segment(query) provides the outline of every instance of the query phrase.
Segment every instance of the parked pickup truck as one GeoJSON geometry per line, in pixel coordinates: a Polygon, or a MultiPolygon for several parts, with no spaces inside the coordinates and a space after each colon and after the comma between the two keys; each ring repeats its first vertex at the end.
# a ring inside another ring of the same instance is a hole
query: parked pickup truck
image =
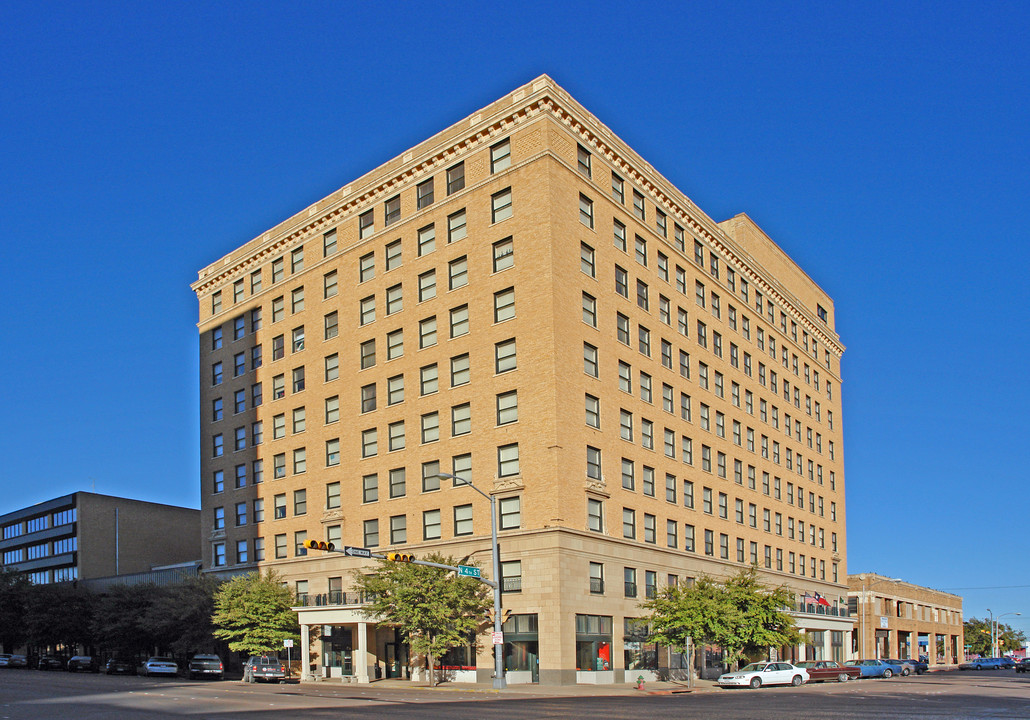
{"type": "Polygon", "coordinates": [[[221,660],[217,655],[203,654],[196,654],[190,661],[188,667],[189,678],[194,679],[200,677],[210,677],[218,679],[222,679],[223,675],[223,664],[221,660]]]}
{"type": "Polygon", "coordinates": [[[809,682],[826,681],[846,682],[861,677],[861,670],[857,667],[843,665],[834,661],[804,661],[797,663],[797,667],[803,667],[807,670],[809,677],[809,682]]]}

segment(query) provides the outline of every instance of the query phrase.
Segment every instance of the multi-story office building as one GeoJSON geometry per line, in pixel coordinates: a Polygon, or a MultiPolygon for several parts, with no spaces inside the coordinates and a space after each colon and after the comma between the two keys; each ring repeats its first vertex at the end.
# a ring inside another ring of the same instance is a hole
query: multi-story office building
{"type": "Polygon", "coordinates": [[[0,516],[0,550],[5,568],[27,573],[32,583],[43,584],[144,572],[158,566],[190,561],[200,557],[200,511],[193,509],[84,492],[77,492],[14,511],[0,516]]]}
{"type": "Polygon", "coordinates": [[[929,665],[956,665],[964,660],[964,627],[962,598],[954,594],[871,573],[848,575],[850,613],[856,620],[853,650],[856,655],[865,658],[897,658],[904,659],[925,657],[929,665]]]}
{"type": "MultiPolygon", "coordinates": [[[[308,655],[316,671],[365,677],[382,662],[388,675],[403,671],[404,648],[389,630],[375,628],[358,614],[348,578],[362,561],[304,552],[306,538],[368,548],[437,551],[489,565],[490,511],[486,499],[438,473],[464,477],[498,500],[508,682],[613,682],[683,660],[646,644],[639,604],[661,587],[706,573],[722,577],[756,564],[770,583],[785,583],[797,591],[799,625],[810,632],[808,645],[787,653],[843,658],[852,622],[847,616],[839,342],[832,300],[745,214],[717,224],[548,77],[542,76],[333,193],[200,271],[194,290],[200,303],[203,536],[211,567],[225,573],[272,566],[297,590],[305,646],[317,626],[322,643],[308,655]]],[[[445,663],[486,681],[492,671],[489,646],[445,663]]]]}

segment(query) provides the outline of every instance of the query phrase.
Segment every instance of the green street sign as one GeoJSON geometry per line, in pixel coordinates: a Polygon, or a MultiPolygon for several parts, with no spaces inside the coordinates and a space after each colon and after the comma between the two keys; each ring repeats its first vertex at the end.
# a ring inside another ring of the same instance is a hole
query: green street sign
{"type": "Polygon", "coordinates": [[[481,572],[479,568],[468,566],[458,565],[458,574],[461,576],[465,576],[477,578],[481,578],[481,572]]]}

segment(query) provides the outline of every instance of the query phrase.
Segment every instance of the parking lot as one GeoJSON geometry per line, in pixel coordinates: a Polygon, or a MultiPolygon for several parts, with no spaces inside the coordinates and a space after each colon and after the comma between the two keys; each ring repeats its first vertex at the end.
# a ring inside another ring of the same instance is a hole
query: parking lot
{"type": "Polygon", "coordinates": [[[596,716],[646,720],[669,718],[726,718],[767,720],[808,718],[888,718],[895,720],[910,718],[1027,718],[1030,714],[1030,678],[1009,671],[932,673],[915,677],[746,690],[720,690],[707,685],[695,692],[657,695],[632,690],[627,686],[515,687],[499,692],[476,686],[448,685],[435,689],[395,682],[358,686],[332,682],[247,685],[238,681],[190,681],[183,678],[151,678],[20,670],[0,672],[0,720],[83,720],[193,718],[298,718],[486,718],[592,718],[596,716]]]}

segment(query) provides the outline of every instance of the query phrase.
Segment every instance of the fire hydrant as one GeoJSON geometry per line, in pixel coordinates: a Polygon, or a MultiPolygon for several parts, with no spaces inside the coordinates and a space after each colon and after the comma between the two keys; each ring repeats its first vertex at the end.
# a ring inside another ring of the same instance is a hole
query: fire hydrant
{"type": "Polygon", "coordinates": [[[642,675],[639,675],[637,679],[637,683],[636,688],[638,690],[643,690],[644,688],[644,679],[642,675]]]}

